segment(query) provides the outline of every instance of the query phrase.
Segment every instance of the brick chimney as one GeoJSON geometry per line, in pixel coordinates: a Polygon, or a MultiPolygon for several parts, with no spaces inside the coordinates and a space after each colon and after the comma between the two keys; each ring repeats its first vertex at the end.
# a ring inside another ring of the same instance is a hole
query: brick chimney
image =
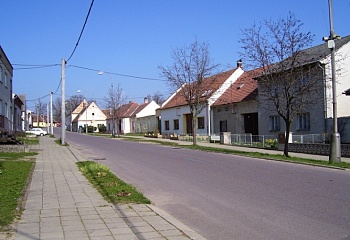
{"type": "Polygon", "coordinates": [[[238,68],[242,68],[242,63],[243,65],[242,59],[239,59],[237,62],[237,68],[240,67],[238,68]]]}

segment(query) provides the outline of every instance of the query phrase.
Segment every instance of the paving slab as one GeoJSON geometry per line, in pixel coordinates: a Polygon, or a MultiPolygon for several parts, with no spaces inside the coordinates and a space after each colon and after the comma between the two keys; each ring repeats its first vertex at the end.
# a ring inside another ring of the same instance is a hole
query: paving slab
{"type": "Polygon", "coordinates": [[[27,192],[27,197],[22,216],[15,226],[16,232],[12,235],[1,234],[0,239],[17,240],[54,239],[72,239],[76,240],[85,239],[139,240],[144,239],[204,239],[203,237],[158,208],[152,205],[142,204],[126,204],[116,205],[108,203],[80,172],[75,162],[86,160],[73,148],[58,145],[54,141],[55,139],[46,136],[40,137],[39,150],[31,182],[27,192]]]}

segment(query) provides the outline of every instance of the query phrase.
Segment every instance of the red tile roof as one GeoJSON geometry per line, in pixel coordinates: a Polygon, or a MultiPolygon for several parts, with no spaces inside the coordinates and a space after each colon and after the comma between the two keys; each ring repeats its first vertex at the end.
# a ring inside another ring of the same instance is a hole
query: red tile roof
{"type": "Polygon", "coordinates": [[[262,69],[253,69],[255,70],[248,71],[243,73],[214,103],[213,106],[223,105],[227,104],[240,102],[244,101],[248,101],[254,99],[257,95],[257,88],[258,84],[256,80],[254,80],[254,77],[258,76],[262,71],[262,69]]]}
{"type": "MultiPolygon", "coordinates": [[[[220,73],[210,77],[206,78],[203,83],[203,88],[209,91],[207,96],[202,100],[206,100],[211,97],[228,78],[234,73],[237,68],[224,72],[220,73]]],[[[170,100],[170,101],[165,104],[165,105],[160,108],[162,109],[166,109],[181,106],[187,105],[188,104],[182,91],[180,89],[170,100]]]]}
{"type": "Polygon", "coordinates": [[[118,110],[120,114],[119,115],[123,118],[127,118],[133,116],[133,114],[139,105],[138,103],[134,102],[130,102],[127,104],[125,104],[121,106],[118,110]]]}

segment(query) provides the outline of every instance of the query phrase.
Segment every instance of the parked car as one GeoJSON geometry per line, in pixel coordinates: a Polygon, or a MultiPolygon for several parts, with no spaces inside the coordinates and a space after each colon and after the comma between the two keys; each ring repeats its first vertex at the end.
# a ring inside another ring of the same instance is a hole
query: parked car
{"type": "Polygon", "coordinates": [[[40,128],[32,128],[28,131],[26,131],[26,133],[33,134],[37,136],[42,136],[47,135],[47,131],[43,130],[40,128]]]}

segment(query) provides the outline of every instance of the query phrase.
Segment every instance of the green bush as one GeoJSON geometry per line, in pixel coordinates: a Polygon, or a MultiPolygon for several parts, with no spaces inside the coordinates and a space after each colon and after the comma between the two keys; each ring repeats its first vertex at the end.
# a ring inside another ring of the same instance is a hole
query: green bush
{"type": "Polygon", "coordinates": [[[277,149],[277,139],[266,139],[265,142],[265,147],[269,147],[272,148],[277,149]]]}
{"type": "Polygon", "coordinates": [[[104,133],[106,132],[106,126],[103,124],[99,124],[99,132],[104,133]]]}

